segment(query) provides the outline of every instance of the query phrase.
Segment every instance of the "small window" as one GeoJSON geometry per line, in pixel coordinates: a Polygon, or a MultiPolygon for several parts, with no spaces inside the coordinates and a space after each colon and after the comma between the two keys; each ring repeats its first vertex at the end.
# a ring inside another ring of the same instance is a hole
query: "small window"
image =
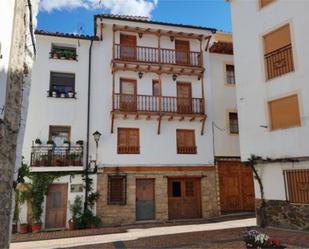
{"type": "Polygon", "coordinates": [[[49,96],[52,97],[56,97],[71,98],[75,97],[75,74],[67,73],[50,72],[50,85],[49,96]]]}
{"type": "Polygon", "coordinates": [[[122,176],[116,175],[115,176],[109,175],[108,178],[108,204],[111,205],[125,205],[126,203],[126,176],[122,176]]]}
{"type": "Polygon", "coordinates": [[[55,45],[53,44],[51,49],[50,56],[51,58],[56,59],[77,60],[76,48],[72,47],[68,47],[55,45]]]}
{"type": "Polygon", "coordinates": [[[172,196],[175,197],[181,197],[181,182],[177,181],[173,181],[175,182],[172,182],[172,196]]]}
{"type": "Polygon", "coordinates": [[[62,146],[65,140],[66,141],[70,141],[70,127],[68,126],[50,126],[49,129],[49,140],[52,140],[55,144],[57,146],[62,146]]]}
{"type": "Polygon", "coordinates": [[[235,72],[234,65],[226,65],[226,80],[227,84],[231,85],[235,85],[235,72]]]}
{"type": "Polygon", "coordinates": [[[287,199],[292,203],[304,203],[308,204],[309,202],[309,170],[307,169],[300,169],[296,170],[284,170],[286,192],[287,194],[287,199]]]}
{"type": "Polygon", "coordinates": [[[293,54],[291,40],[290,25],[288,24],[283,26],[278,29],[267,34],[263,36],[264,44],[264,57],[265,63],[266,79],[269,80],[280,76],[288,73],[295,70],[294,69],[293,54]]]}
{"type": "Polygon", "coordinates": [[[153,96],[160,96],[160,88],[159,81],[157,80],[153,80],[153,86],[152,84],[153,88],[152,87],[153,90],[153,96]]]}
{"type": "Polygon", "coordinates": [[[238,120],[238,114],[235,112],[229,112],[229,126],[230,134],[237,134],[239,133],[238,120]]]}
{"type": "Polygon", "coordinates": [[[275,1],[276,0],[259,0],[260,8],[262,8],[266,6],[275,1]]]}
{"type": "Polygon", "coordinates": [[[117,148],[118,154],[138,154],[140,153],[139,136],[139,129],[137,128],[118,128],[118,150],[117,148]]]}
{"type": "Polygon", "coordinates": [[[186,190],[186,196],[189,197],[194,197],[194,182],[192,181],[187,181],[185,182],[186,190]]]}
{"type": "Polygon", "coordinates": [[[274,100],[269,102],[269,108],[271,127],[272,130],[280,129],[284,129],[292,127],[300,126],[301,124],[299,106],[298,101],[298,97],[297,95],[293,95],[287,97],[274,100]]]}
{"type": "Polygon", "coordinates": [[[177,142],[177,154],[197,154],[197,148],[195,142],[195,131],[193,130],[184,130],[178,129],[176,130],[177,142]]]}

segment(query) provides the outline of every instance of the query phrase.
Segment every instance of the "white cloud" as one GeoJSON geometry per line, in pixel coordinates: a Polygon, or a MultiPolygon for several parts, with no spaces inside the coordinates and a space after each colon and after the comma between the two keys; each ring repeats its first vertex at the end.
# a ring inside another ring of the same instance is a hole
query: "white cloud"
{"type": "Polygon", "coordinates": [[[140,16],[145,16],[150,17],[152,11],[157,7],[158,0],[40,0],[40,10],[50,12],[54,10],[71,9],[79,8],[94,9],[101,9],[109,10],[113,14],[131,15],[140,16]]]}

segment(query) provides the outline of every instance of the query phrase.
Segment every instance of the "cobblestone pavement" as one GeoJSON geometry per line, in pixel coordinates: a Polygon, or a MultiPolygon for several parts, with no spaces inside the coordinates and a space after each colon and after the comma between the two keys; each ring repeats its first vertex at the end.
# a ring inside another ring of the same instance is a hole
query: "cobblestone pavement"
{"type": "MultiPolygon", "coordinates": [[[[167,249],[182,249],[186,248],[190,249],[201,248],[210,249],[208,248],[221,249],[241,249],[245,248],[244,244],[241,239],[241,236],[246,227],[255,225],[255,219],[246,219],[242,220],[205,224],[191,225],[173,226],[149,228],[129,229],[124,233],[120,233],[70,238],[38,241],[13,243],[10,248],[13,249],[45,249],[58,248],[85,249],[146,249],[158,248],[167,249]]],[[[309,248],[309,232],[296,232],[267,228],[269,229],[257,229],[260,231],[264,231],[272,237],[281,240],[284,245],[289,249],[298,249],[309,248]]]]}

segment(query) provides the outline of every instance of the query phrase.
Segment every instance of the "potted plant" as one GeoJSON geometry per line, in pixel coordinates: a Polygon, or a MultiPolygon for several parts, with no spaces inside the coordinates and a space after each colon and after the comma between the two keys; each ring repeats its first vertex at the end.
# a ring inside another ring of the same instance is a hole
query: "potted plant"
{"type": "Polygon", "coordinates": [[[19,226],[18,232],[21,234],[25,234],[29,232],[29,225],[26,223],[20,223],[19,226]]]}
{"type": "Polygon", "coordinates": [[[79,155],[76,153],[72,153],[69,155],[70,161],[72,166],[79,166],[80,164],[79,155]]]}
{"type": "Polygon", "coordinates": [[[59,59],[59,51],[60,53],[59,49],[55,48],[52,48],[51,55],[52,58],[55,59],[59,59]]]}
{"type": "Polygon", "coordinates": [[[243,235],[243,239],[246,244],[246,248],[261,249],[269,249],[273,248],[282,249],[286,248],[285,246],[281,245],[280,241],[272,239],[267,235],[263,233],[261,233],[254,229],[249,228],[243,235]]]}
{"type": "Polygon", "coordinates": [[[69,230],[75,230],[76,228],[76,221],[77,217],[81,215],[82,213],[82,199],[81,197],[77,195],[74,200],[73,204],[70,204],[70,210],[72,217],[68,222],[69,226],[69,230]]]}
{"type": "Polygon", "coordinates": [[[66,58],[65,54],[62,50],[60,53],[60,59],[65,60],[66,58]]]}
{"type": "Polygon", "coordinates": [[[65,93],[61,93],[60,96],[61,98],[65,98],[66,96],[66,94],[65,93]]]}
{"type": "Polygon", "coordinates": [[[42,143],[40,139],[38,138],[35,139],[35,144],[36,146],[40,146],[42,143]]]}
{"type": "Polygon", "coordinates": [[[70,146],[70,141],[66,140],[63,142],[63,146],[67,148],[70,146]]]}
{"type": "Polygon", "coordinates": [[[80,147],[84,146],[83,145],[83,140],[78,140],[77,142],[76,140],[76,145],[80,147]]]}
{"type": "Polygon", "coordinates": [[[73,91],[69,91],[68,94],[69,98],[73,98],[74,96],[74,95],[73,91]]]}
{"type": "Polygon", "coordinates": [[[44,155],[41,155],[40,161],[40,165],[43,166],[48,166],[48,155],[46,154],[42,154],[44,155]]]}
{"type": "Polygon", "coordinates": [[[47,145],[50,151],[54,146],[54,141],[50,140],[49,140],[47,141],[47,145]]]}

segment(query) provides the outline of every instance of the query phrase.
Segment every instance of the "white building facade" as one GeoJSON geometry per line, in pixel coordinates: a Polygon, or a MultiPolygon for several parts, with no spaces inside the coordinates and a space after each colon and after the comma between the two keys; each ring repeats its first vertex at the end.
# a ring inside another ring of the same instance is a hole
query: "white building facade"
{"type": "MultiPolygon", "coordinates": [[[[142,18],[108,15],[96,15],[95,20],[95,36],[91,37],[38,31],[36,37],[38,41],[38,58],[34,68],[28,119],[24,147],[24,154],[26,161],[30,162],[32,171],[41,172],[67,172],[67,176],[60,177],[53,183],[44,205],[43,228],[59,228],[67,226],[67,222],[71,217],[69,206],[77,195],[85,197],[85,191],[81,186],[83,182],[81,174],[90,162],[92,172],[90,176],[94,181],[94,190],[100,194],[94,210],[104,224],[124,224],[150,220],[163,221],[177,219],[209,218],[220,214],[219,180],[217,176],[216,157],[221,157],[239,163],[238,134],[230,134],[229,111],[236,114],[235,86],[227,86],[226,64],[233,65],[233,54],[208,53],[213,41],[214,29],[155,22],[142,18]],[[61,206],[67,211],[60,213],[62,222],[49,224],[53,212],[48,204],[55,192],[60,192],[68,201],[61,206]],[[214,123],[225,128],[224,134],[213,135],[214,123]],[[91,135],[97,130],[102,136],[97,145],[91,135]],[[66,141],[70,141],[70,147],[66,146],[66,141]],[[53,149],[48,145],[54,142],[53,149]]],[[[234,117],[233,129],[236,130],[234,117]]],[[[235,79],[228,83],[235,84],[235,79]]]]}
{"type": "MultiPolygon", "coordinates": [[[[307,57],[308,51],[307,42],[309,33],[305,27],[309,17],[305,14],[309,7],[308,3],[304,1],[245,1],[231,0],[233,30],[237,88],[237,100],[239,115],[241,159],[245,161],[253,154],[264,159],[257,165],[264,189],[264,196],[266,200],[266,220],[268,225],[297,229],[307,229],[309,221],[305,211],[308,207],[309,200],[308,183],[309,185],[308,141],[307,137],[309,133],[307,100],[308,102],[307,71],[308,61],[307,57]]],[[[261,196],[259,185],[255,182],[255,192],[257,199],[257,209],[259,209],[261,196]]]]}

